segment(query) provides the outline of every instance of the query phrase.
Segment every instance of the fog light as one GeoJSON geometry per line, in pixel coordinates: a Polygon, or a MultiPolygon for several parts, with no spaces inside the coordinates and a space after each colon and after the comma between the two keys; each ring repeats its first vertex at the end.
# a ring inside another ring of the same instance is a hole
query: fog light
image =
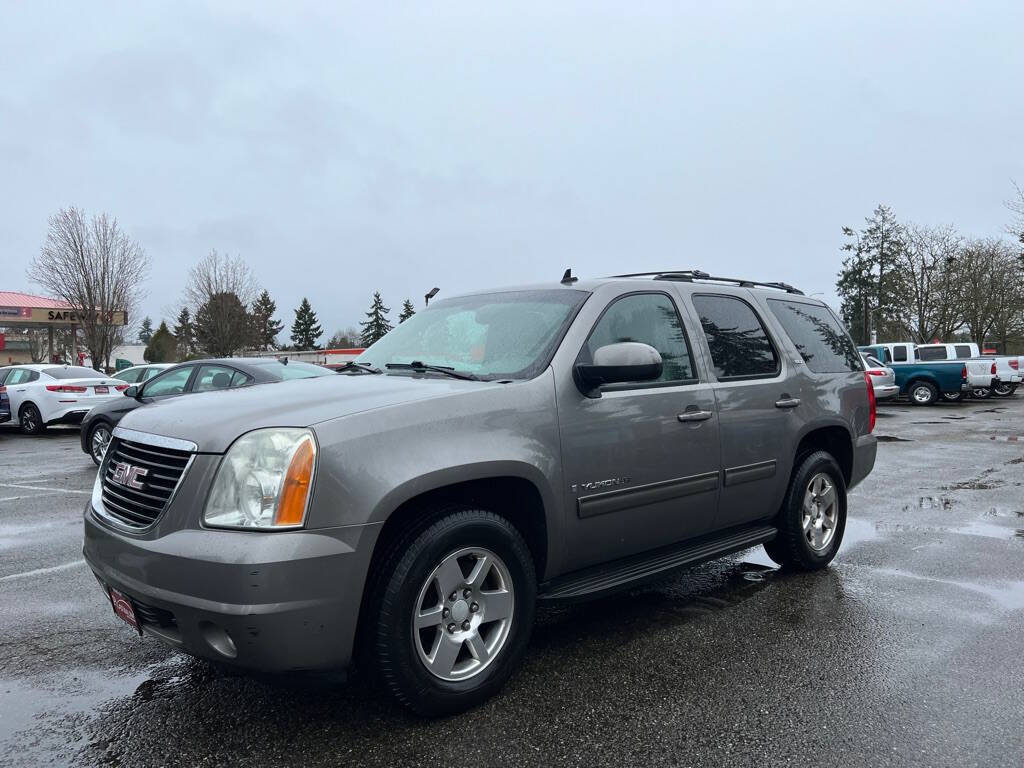
{"type": "Polygon", "coordinates": [[[234,642],[226,630],[208,621],[201,621],[198,627],[203,638],[210,647],[219,654],[227,658],[233,659],[237,657],[237,650],[234,642]]]}

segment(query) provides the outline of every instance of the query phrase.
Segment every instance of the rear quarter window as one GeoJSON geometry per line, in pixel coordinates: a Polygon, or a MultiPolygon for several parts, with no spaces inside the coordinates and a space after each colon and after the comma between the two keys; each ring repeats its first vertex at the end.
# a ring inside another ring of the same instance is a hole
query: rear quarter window
{"type": "Polygon", "coordinates": [[[767,303],[810,370],[816,373],[844,373],[863,369],[855,347],[846,332],[830,311],[825,306],[769,298],[767,303]]]}

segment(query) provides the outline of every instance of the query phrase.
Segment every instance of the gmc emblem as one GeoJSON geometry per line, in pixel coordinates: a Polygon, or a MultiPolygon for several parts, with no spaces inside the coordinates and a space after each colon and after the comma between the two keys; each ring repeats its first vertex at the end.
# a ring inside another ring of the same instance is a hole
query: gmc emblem
{"type": "Polygon", "coordinates": [[[115,462],[112,480],[120,485],[138,490],[142,490],[145,486],[141,479],[148,475],[148,469],[138,467],[122,462],[115,462]]]}

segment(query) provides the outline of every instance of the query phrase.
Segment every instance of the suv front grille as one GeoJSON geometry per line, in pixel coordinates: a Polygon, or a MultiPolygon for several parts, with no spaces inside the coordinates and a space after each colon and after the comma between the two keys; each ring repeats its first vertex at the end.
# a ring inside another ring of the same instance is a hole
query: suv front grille
{"type": "Polygon", "coordinates": [[[178,485],[192,456],[190,452],[146,444],[115,437],[111,442],[103,465],[102,498],[105,515],[128,527],[141,529],[151,526],[164,510],[178,485]]]}

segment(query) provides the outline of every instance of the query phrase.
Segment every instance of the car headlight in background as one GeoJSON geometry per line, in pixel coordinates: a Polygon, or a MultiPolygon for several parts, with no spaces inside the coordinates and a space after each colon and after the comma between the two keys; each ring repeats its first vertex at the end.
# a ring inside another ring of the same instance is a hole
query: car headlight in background
{"type": "Polygon", "coordinates": [[[317,448],[312,434],[308,429],[288,428],[269,428],[250,432],[233,443],[219,466],[203,515],[203,524],[212,527],[269,530],[300,527],[304,522],[315,469],[317,448]]]}

